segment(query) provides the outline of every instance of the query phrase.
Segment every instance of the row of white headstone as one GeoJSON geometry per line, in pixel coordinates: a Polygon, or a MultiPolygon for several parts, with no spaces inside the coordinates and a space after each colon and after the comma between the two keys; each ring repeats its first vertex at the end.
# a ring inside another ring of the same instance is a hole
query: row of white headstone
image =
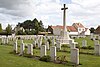
{"type": "MultiPolygon", "coordinates": [[[[43,38],[38,38],[40,39],[36,38],[33,43],[33,46],[36,46],[37,44],[38,48],[40,48],[42,44],[42,40],[43,38]]],[[[56,43],[54,38],[50,39],[52,40],[52,46],[56,46],[54,45],[56,44],[57,49],[61,50],[61,43],[57,41],[56,43]]],[[[44,38],[44,43],[46,45],[46,49],[50,50],[48,49],[50,49],[49,46],[48,38],[44,38]]]]}
{"type": "Polygon", "coordinates": [[[8,44],[8,38],[6,37],[2,37],[2,44],[8,44]]]}
{"type": "MultiPolygon", "coordinates": [[[[23,43],[23,39],[22,42],[20,46],[20,54],[18,55],[23,55],[24,53],[25,48],[25,44],[23,43]]],[[[33,46],[34,45],[30,44],[28,46],[27,54],[33,55],[33,46]]],[[[15,41],[13,49],[15,53],[18,53],[18,48],[17,39],[16,42],[15,41]]]]}
{"type": "Polygon", "coordinates": [[[82,40],[82,47],[87,47],[87,41],[86,40],[82,40]]]}
{"type": "MultiPolygon", "coordinates": [[[[94,54],[99,56],[100,54],[100,47],[99,40],[94,40],[94,54]]],[[[87,47],[87,42],[88,41],[84,40],[82,42],[82,47],[87,47]]]]}
{"type": "MultiPolygon", "coordinates": [[[[94,54],[96,55],[100,55],[100,47],[99,40],[94,40],[94,54]]],[[[82,42],[82,47],[87,47],[87,42],[88,41],[84,40],[82,42]]]]}
{"type": "MultiPolygon", "coordinates": [[[[56,60],[56,47],[55,46],[51,46],[50,49],[50,54],[51,58],[53,61],[56,60]]],[[[46,45],[42,45],[40,49],[40,57],[42,57],[46,55],[47,55],[46,52],[46,45]]],[[[33,46],[34,45],[30,44],[28,46],[27,54],[33,55],[33,46]]],[[[20,54],[18,55],[23,55],[24,54],[25,46],[23,42],[20,46],[20,54]]],[[[18,47],[17,49],[18,44],[17,46],[17,40],[14,44],[14,52],[17,53],[18,53],[18,47]]]]}
{"type": "MultiPolygon", "coordinates": [[[[71,61],[72,63],[79,64],[79,50],[80,49],[76,48],[75,44],[72,44],[70,41],[71,49],[71,61]]],[[[52,61],[55,61],[56,59],[57,53],[56,55],[57,50],[56,52],[57,47],[59,49],[61,49],[61,44],[58,42],[60,46],[55,47],[57,46],[51,46],[50,48],[50,56],[52,61]]],[[[46,51],[47,53],[47,47],[49,49],[46,45],[41,45],[40,50],[40,57],[46,56],[47,55],[46,51]]],[[[27,54],[33,55],[33,44],[29,44],[28,47],[27,54]]],[[[20,55],[23,55],[24,54],[25,46],[22,40],[22,44],[20,46],[20,55]]],[[[15,53],[18,53],[17,42],[17,40],[14,44],[14,49],[15,53]]]]}
{"type": "Polygon", "coordinates": [[[37,35],[29,36],[25,35],[27,36],[15,36],[15,38],[19,38],[23,40],[31,40],[43,38],[46,39],[57,39],[59,37],[57,36],[47,36],[37,35]]]}
{"type": "Polygon", "coordinates": [[[96,35],[92,33],[90,35],[90,39],[96,40],[96,39],[100,40],[100,35],[96,35]]]}

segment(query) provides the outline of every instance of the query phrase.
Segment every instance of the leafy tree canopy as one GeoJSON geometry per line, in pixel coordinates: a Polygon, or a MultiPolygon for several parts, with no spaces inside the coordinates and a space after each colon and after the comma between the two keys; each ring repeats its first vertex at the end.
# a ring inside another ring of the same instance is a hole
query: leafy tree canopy
{"type": "MultiPolygon", "coordinates": [[[[33,32],[33,31],[30,30],[34,30],[34,35],[35,34],[38,34],[40,32],[44,32],[45,31],[44,26],[41,20],[39,22],[36,18],[32,20],[26,20],[22,23],[18,23],[18,25],[16,26],[23,27],[25,29],[27,29],[31,31],[32,34],[33,32]]],[[[30,32],[28,31],[24,31],[28,34],[30,34],[30,32]]]]}
{"type": "Polygon", "coordinates": [[[12,33],[12,28],[10,24],[8,24],[7,28],[6,26],[6,31],[7,35],[12,33]]]}
{"type": "Polygon", "coordinates": [[[92,26],[90,29],[90,33],[94,33],[95,31],[95,30],[92,26]]]}

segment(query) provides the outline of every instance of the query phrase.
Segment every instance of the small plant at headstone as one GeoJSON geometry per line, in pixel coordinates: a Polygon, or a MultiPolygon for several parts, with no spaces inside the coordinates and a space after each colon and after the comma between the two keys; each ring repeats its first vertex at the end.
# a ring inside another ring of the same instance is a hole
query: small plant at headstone
{"type": "Polygon", "coordinates": [[[40,61],[50,62],[51,58],[48,54],[47,56],[44,56],[40,58],[40,61]]]}
{"type": "Polygon", "coordinates": [[[88,49],[95,49],[91,46],[88,46],[88,49]]]}
{"type": "Polygon", "coordinates": [[[82,49],[87,49],[87,47],[82,47],[82,49]]]}
{"type": "Polygon", "coordinates": [[[88,47],[82,47],[82,49],[95,49],[91,46],[86,46],[88,47]]]}
{"type": "Polygon", "coordinates": [[[57,57],[56,60],[59,61],[60,61],[60,57],[57,57]]]}
{"type": "Polygon", "coordinates": [[[62,44],[62,47],[67,48],[65,47],[70,48],[68,45],[64,44],[62,44]]]}
{"type": "Polygon", "coordinates": [[[60,59],[60,63],[62,63],[66,61],[67,61],[66,56],[64,55],[62,55],[60,59]]]}

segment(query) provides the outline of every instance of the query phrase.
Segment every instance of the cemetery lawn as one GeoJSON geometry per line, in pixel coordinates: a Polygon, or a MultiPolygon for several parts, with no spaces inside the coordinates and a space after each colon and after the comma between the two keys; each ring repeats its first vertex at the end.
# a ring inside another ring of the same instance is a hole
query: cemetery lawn
{"type": "MultiPolygon", "coordinates": [[[[45,62],[38,60],[37,60],[33,58],[29,58],[21,56],[16,55],[10,52],[14,51],[13,50],[13,47],[8,45],[9,46],[5,45],[0,45],[0,67],[73,67],[70,63],[66,64],[58,64],[51,62],[45,62]]],[[[77,67],[99,67],[100,65],[100,56],[95,56],[94,53],[94,49],[89,49],[91,50],[87,49],[80,49],[80,56],[79,54],[80,60],[80,64],[82,64],[77,67]]],[[[69,48],[65,46],[65,48],[63,45],[62,50],[63,51],[57,52],[57,56],[62,56],[62,55],[66,56],[67,61],[70,61],[70,48],[69,48]]],[[[84,38],[76,39],[74,40],[78,42],[80,47],[81,47],[81,43],[83,39],[87,40],[88,44],[88,46],[94,47],[94,42],[87,37],[88,38],[84,38]]],[[[36,56],[40,56],[39,49],[34,49],[34,53],[35,51],[34,55],[36,56]]],[[[30,43],[33,41],[26,41],[24,42],[30,43]]],[[[49,55],[50,52],[48,50],[47,54],[49,55]]],[[[20,42],[19,43],[20,45],[20,42]]]]}
{"type": "MultiPolygon", "coordinates": [[[[51,63],[47,62],[43,62],[38,60],[33,59],[20,56],[15,55],[10,53],[12,50],[12,46],[8,46],[0,45],[0,67],[66,67],[66,65],[59,64],[55,64],[50,62],[51,63]]],[[[69,67],[71,67],[70,65],[69,67]]]]}

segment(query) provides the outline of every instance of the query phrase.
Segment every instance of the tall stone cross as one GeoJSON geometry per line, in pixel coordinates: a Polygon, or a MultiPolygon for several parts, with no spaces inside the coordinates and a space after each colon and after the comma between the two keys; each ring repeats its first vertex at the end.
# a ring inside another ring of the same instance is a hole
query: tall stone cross
{"type": "Polygon", "coordinates": [[[67,8],[65,3],[64,6],[65,7],[60,9],[63,10],[64,10],[63,15],[63,28],[64,26],[63,31],[63,32],[67,31],[66,24],[66,9],[68,9],[68,6],[67,8]]]}

